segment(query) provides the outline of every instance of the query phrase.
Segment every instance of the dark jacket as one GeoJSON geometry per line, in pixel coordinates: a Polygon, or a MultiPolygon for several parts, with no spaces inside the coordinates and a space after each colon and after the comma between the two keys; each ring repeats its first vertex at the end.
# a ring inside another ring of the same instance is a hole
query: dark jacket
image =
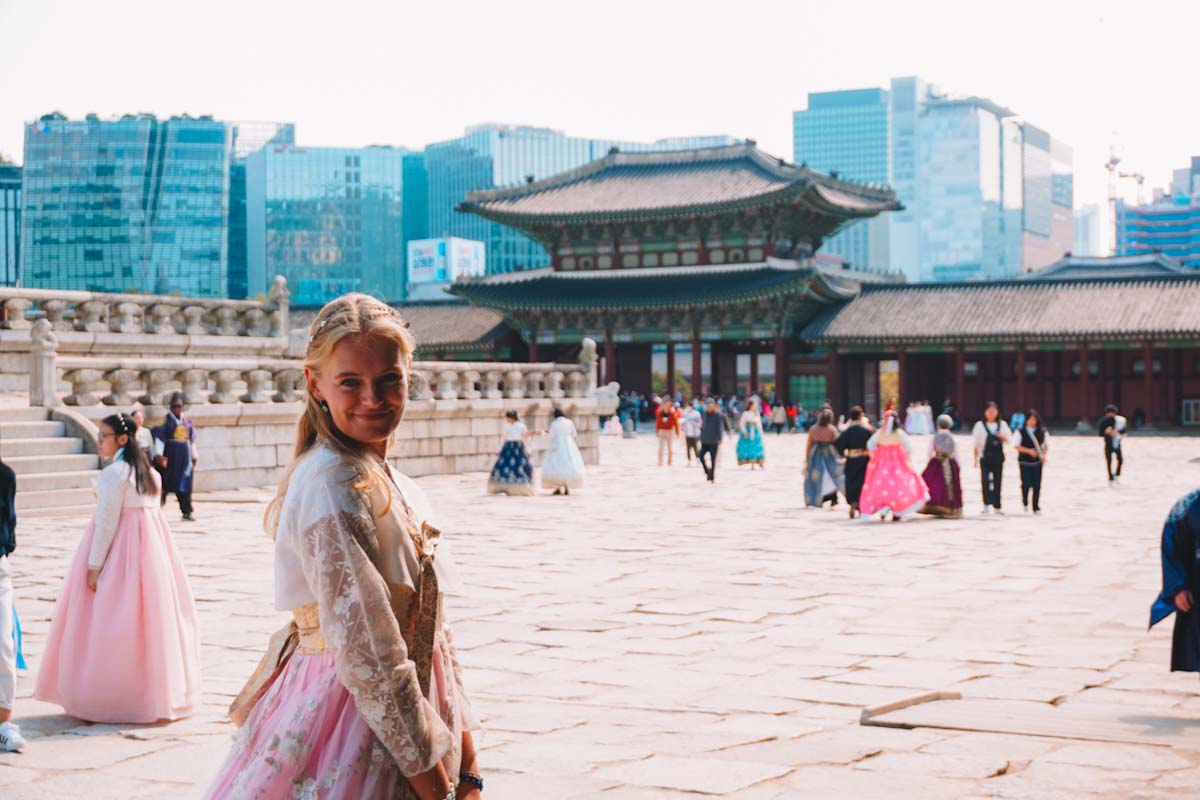
{"type": "Polygon", "coordinates": [[[1150,622],[1151,627],[1171,614],[1176,613],[1170,670],[1200,672],[1200,611],[1194,603],[1189,613],[1178,612],[1173,600],[1180,591],[1191,590],[1195,601],[1200,602],[1200,556],[1197,551],[1197,536],[1200,531],[1200,491],[1194,491],[1177,502],[1169,514],[1163,528],[1161,556],[1162,560],[1163,588],[1151,607],[1150,622]]]}
{"type": "Polygon", "coordinates": [[[732,430],[727,418],[722,412],[718,411],[714,413],[706,413],[702,424],[700,440],[702,444],[720,444],[724,433],[732,430]]]}
{"type": "Polygon", "coordinates": [[[16,548],[15,532],[16,526],[15,501],[16,485],[16,478],[13,469],[6,464],[0,463],[0,556],[10,555],[16,548]]]}

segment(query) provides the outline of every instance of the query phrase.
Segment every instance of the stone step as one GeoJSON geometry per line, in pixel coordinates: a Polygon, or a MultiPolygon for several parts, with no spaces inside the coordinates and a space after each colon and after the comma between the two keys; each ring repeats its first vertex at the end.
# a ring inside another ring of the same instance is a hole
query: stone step
{"type": "Polygon", "coordinates": [[[98,470],[100,466],[99,457],[93,454],[81,454],[52,454],[4,458],[4,462],[10,466],[18,476],[33,474],[43,474],[69,472],[89,470],[98,470]]]}
{"type": "Polygon", "coordinates": [[[92,488],[92,480],[100,474],[98,469],[85,469],[79,470],[57,472],[27,473],[17,475],[17,491],[19,497],[22,492],[37,492],[58,489],[67,489],[92,488]]]}
{"type": "Polygon", "coordinates": [[[66,435],[66,429],[64,423],[50,420],[36,421],[6,421],[1,411],[0,414],[0,443],[10,438],[14,439],[29,438],[59,437],[66,435]]]}
{"type": "Polygon", "coordinates": [[[86,488],[73,488],[18,492],[16,498],[16,508],[18,513],[28,509],[49,509],[63,508],[69,506],[85,506],[95,508],[95,495],[90,486],[86,488]]]}
{"type": "Polygon", "coordinates": [[[49,412],[47,408],[33,407],[0,407],[0,424],[11,422],[26,422],[45,421],[49,419],[49,412]]]}
{"type": "Polygon", "coordinates": [[[84,448],[82,440],[63,436],[59,437],[9,439],[0,438],[0,457],[6,461],[24,457],[83,454],[84,448]]]}

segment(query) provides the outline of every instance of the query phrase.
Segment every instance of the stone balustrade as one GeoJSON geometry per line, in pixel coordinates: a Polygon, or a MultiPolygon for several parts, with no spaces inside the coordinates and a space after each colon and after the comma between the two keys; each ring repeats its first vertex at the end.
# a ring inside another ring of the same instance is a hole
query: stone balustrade
{"type": "Polygon", "coordinates": [[[82,292],[41,289],[0,287],[0,305],[3,309],[0,330],[28,331],[38,319],[46,319],[53,331],[122,334],[238,336],[286,338],[288,334],[289,292],[284,276],[277,276],[265,302],[191,298],[175,296],[82,292]]]}

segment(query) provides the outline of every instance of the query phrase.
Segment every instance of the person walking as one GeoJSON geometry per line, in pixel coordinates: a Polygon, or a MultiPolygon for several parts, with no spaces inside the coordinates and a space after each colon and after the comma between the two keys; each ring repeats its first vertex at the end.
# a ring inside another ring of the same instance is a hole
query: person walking
{"type": "Polygon", "coordinates": [[[808,433],[806,445],[804,490],[807,508],[821,508],[825,502],[830,502],[831,507],[836,506],[839,492],[845,493],[846,488],[842,465],[839,460],[836,445],[839,435],[835,425],[833,410],[826,409],[821,411],[817,423],[808,433]]]}
{"type": "Polygon", "coordinates": [[[16,516],[15,509],[16,477],[12,468],[0,460],[0,752],[17,752],[27,744],[17,724],[11,720],[15,701],[18,670],[22,665],[19,642],[10,557],[16,548],[16,516]]]}
{"type": "Polygon", "coordinates": [[[658,441],[658,465],[662,466],[664,462],[664,452],[666,457],[666,464],[669,466],[673,465],[673,441],[681,436],[680,417],[671,400],[667,398],[662,400],[655,417],[655,428],[658,441]]]}
{"type": "Polygon", "coordinates": [[[1109,404],[1105,409],[1105,415],[1099,423],[1099,435],[1104,438],[1104,450],[1109,486],[1119,484],[1124,462],[1122,444],[1127,428],[1127,422],[1124,416],[1120,416],[1117,405],[1109,404]]]}
{"type": "Polygon", "coordinates": [[[242,724],[228,757],[205,795],[210,800],[288,798],[387,800],[411,797],[480,800],[482,789],[472,731],[479,728],[463,686],[461,669],[443,607],[443,595],[461,590],[428,501],[415,482],[391,468],[386,455],[404,416],[414,342],[397,311],[372,297],[352,293],[325,304],[312,324],[305,356],[306,397],[296,436],[296,454],[266,512],[265,527],[274,540],[275,611],[289,611],[293,619],[281,634],[290,633],[298,643],[291,652],[271,650],[230,711],[242,724]]]}
{"type": "Polygon", "coordinates": [[[1200,596],[1200,490],[1196,490],[1179,499],[1169,512],[1162,531],[1160,552],[1162,572],[1162,588],[1151,607],[1149,623],[1151,628],[1172,614],[1176,614],[1171,652],[1170,671],[1200,672],[1200,611],[1197,607],[1197,600],[1200,596]]]}
{"type": "Polygon", "coordinates": [[[848,424],[839,434],[834,446],[838,454],[845,459],[843,470],[845,485],[845,497],[850,507],[849,515],[852,519],[859,516],[860,499],[871,454],[867,446],[873,432],[866,420],[862,407],[855,405],[848,412],[848,424]]]}
{"type": "Polygon", "coordinates": [[[726,434],[732,431],[727,417],[714,399],[708,398],[706,402],[706,411],[703,421],[700,436],[700,447],[699,462],[704,469],[708,482],[715,482],[715,473],[719,448],[726,434]]]}
{"type": "Polygon", "coordinates": [[[553,410],[553,421],[546,432],[551,440],[551,449],[544,459],[541,470],[541,480],[543,488],[552,488],[554,495],[569,495],[572,488],[582,488],[584,480],[584,463],[576,441],[577,431],[573,423],[564,413],[560,407],[553,410]]]}
{"type": "Polygon", "coordinates": [[[1042,425],[1038,412],[1031,409],[1024,417],[1023,425],[1015,434],[1014,444],[1018,455],[1018,465],[1020,473],[1022,502],[1025,511],[1029,511],[1032,503],[1032,514],[1040,515],[1040,498],[1043,473],[1048,453],[1048,433],[1042,425]]]}
{"type": "Polygon", "coordinates": [[[508,410],[505,415],[505,423],[502,430],[502,447],[490,474],[487,489],[488,494],[501,494],[523,496],[531,496],[535,494],[533,480],[533,468],[525,444],[532,434],[528,430],[515,410],[508,410]]]}
{"type": "Polygon", "coordinates": [[[786,406],[781,403],[777,403],[772,409],[770,418],[773,430],[777,434],[781,434],[787,426],[788,419],[786,406]]]}
{"type": "Polygon", "coordinates": [[[893,521],[901,520],[918,512],[930,498],[926,485],[910,464],[911,440],[898,422],[896,411],[885,412],[883,425],[871,435],[866,446],[871,453],[860,501],[861,510],[867,519],[878,514],[882,518],[890,514],[893,521]]]}
{"type": "Polygon", "coordinates": [[[101,457],[112,460],[96,480],[97,508],[78,547],[55,606],[35,688],[35,698],[59,705],[69,714],[95,723],[148,723],[189,717],[200,703],[200,665],[195,608],[189,582],[161,508],[158,481],[136,442],[136,423],[127,414],[114,414],[100,421],[97,447],[101,457]]]}
{"type": "Polygon", "coordinates": [[[1001,491],[1005,454],[1004,447],[1012,438],[1011,431],[1008,425],[1003,419],[998,406],[995,402],[989,402],[985,407],[983,419],[977,421],[973,429],[974,455],[975,465],[980,468],[983,500],[981,514],[988,514],[993,508],[997,514],[1003,514],[1001,506],[1001,491]]]}
{"type": "Polygon", "coordinates": [[[685,411],[682,416],[680,423],[685,440],[687,459],[687,467],[699,462],[700,436],[704,417],[697,408],[698,401],[694,399],[687,403],[685,411]]]}
{"type": "Polygon", "coordinates": [[[937,430],[930,443],[929,460],[922,476],[928,489],[929,499],[920,512],[945,518],[958,518],[962,516],[963,503],[960,470],[955,439],[951,432],[954,420],[947,414],[940,414],[936,422],[937,430]]]}
{"type": "Polygon", "coordinates": [[[739,418],[738,426],[740,437],[737,446],[738,465],[749,464],[753,472],[754,467],[765,468],[765,452],[764,448],[762,419],[758,411],[757,401],[753,398],[748,401],[746,409],[739,418]]]}
{"type": "Polygon", "coordinates": [[[174,392],[169,399],[169,409],[164,423],[152,429],[155,445],[154,462],[162,477],[161,504],[165,505],[168,494],[176,494],[184,521],[195,521],[192,500],[194,470],[198,457],[195,441],[195,431],[191,420],[185,417],[185,395],[181,392],[174,392]]]}

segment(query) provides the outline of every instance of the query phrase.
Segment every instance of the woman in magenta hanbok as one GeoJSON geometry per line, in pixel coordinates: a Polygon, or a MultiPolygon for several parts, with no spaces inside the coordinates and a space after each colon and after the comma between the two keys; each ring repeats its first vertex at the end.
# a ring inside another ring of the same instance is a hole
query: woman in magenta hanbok
{"type": "Polygon", "coordinates": [[[911,444],[908,436],[897,424],[895,411],[887,413],[883,424],[868,441],[866,448],[872,452],[860,498],[860,508],[863,519],[878,515],[885,517],[890,513],[894,521],[909,516],[919,511],[930,497],[924,481],[913,469],[908,461],[911,444]]]}
{"type": "Polygon", "coordinates": [[[921,509],[921,513],[947,518],[961,518],[963,505],[960,468],[956,455],[956,445],[954,437],[950,432],[953,422],[952,418],[944,414],[937,419],[937,431],[930,443],[930,457],[922,476],[929,492],[929,502],[921,509]]]}

